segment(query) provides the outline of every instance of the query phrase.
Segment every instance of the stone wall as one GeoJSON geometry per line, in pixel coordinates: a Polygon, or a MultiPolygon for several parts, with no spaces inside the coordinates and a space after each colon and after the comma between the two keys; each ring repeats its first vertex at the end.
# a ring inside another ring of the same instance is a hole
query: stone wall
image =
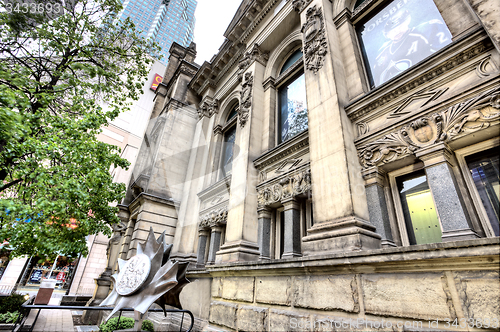
{"type": "MultiPolygon", "coordinates": [[[[420,248],[391,248],[355,253],[324,256],[320,259],[298,259],[260,263],[235,264],[208,268],[212,277],[210,293],[210,308],[208,322],[218,328],[243,331],[338,330],[391,330],[405,330],[428,328],[443,329],[456,322],[474,322],[479,325],[489,319],[492,324],[500,321],[500,296],[498,262],[498,239],[484,239],[479,242],[469,241],[418,246],[420,248]]],[[[201,305],[204,301],[194,301],[194,293],[187,287],[183,293],[184,303],[195,302],[201,305]]],[[[198,298],[205,292],[204,299],[208,298],[208,291],[200,284],[192,289],[198,298]]]]}

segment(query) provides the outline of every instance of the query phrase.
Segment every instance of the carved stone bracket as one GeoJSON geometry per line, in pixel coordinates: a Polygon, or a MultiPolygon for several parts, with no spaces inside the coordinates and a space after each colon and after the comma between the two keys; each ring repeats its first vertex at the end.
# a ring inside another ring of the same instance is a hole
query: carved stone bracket
{"type": "Polygon", "coordinates": [[[303,41],[304,45],[303,52],[305,59],[306,68],[313,71],[315,73],[322,67],[327,53],[327,43],[325,33],[324,21],[321,7],[315,5],[307,10],[306,16],[307,20],[302,27],[301,31],[303,34],[303,41]]]}
{"type": "Polygon", "coordinates": [[[219,108],[219,104],[217,99],[210,101],[205,100],[202,104],[197,111],[200,119],[204,116],[209,117],[209,118],[213,115],[218,113],[219,108]]]}
{"type": "Polygon", "coordinates": [[[280,181],[258,189],[258,207],[264,207],[283,200],[289,198],[305,193],[311,189],[311,173],[310,169],[306,169],[294,174],[285,177],[279,180],[280,181]]]}
{"type": "Polygon", "coordinates": [[[226,224],[227,220],[228,210],[227,206],[217,209],[215,209],[204,215],[200,217],[200,221],[199,228],[201,229],[205,228],[209,228],[226,224]]]}
{"type": "Polygon", "coordinates": [[[399,131],[391,133],[357,149],[360,162],[364,169],[374,166],[378,166],[401,158],[436,143],[450,141],[460,134],[466,134],[486,128],[492,122],[500,119],[500,87],[497,87],[468,100],[450,107],[443,111],[424,116],[403,127],[399,131]]]}
{"type": "Polygon", "coordinates": [[[292,5],[295,11],[296,11],[299,13],[300,13],[313,1],[311,0],[293,0],[292,5]]]}
{"type": "Polygon", "coordinates": [[[240,126],[243,128],[248,120],[250,111],[252,105],[252,101],[253,75],[250,71],[244,75],[245,77],[244,82],[242,85],[241,97],[241,101],[240,106],[238,110],[238,118],[240,126]]]}
{"type": "Polygon", "coordinates": [[[243,74],[255,60],[265,66],[269,58],[269,53],[262,51],[257,43],[255,43],[251,50],[244,55],[243,59],[239,62],[238,67],[238,79],[241,83],[243,76],[243,74]]]}

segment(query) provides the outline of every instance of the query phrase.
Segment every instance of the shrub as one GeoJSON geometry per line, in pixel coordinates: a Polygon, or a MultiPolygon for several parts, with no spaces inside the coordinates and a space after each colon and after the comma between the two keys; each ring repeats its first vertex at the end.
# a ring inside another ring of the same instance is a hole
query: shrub
{"type": "Polygon", "coordinates": [[[17,320],[19,315],[20,315],[18,311],[14,311],[16,312],[9,312],[1,314],[0,315],[0,323],[15,323],[17,320]]]}
{"type": "MultiPolygon", "coordinates": [[[[127,317],[120,317],[120,323],[118,327],[118,317],[113,317],[106,322],[101,324],[99,327],[100,331],[105,332],[112,332],[116,330],[129,329],[134,327],[134,319],[127,317]]],[[[152,322],[148,320],[144,320],[142,323],[141,329],[147,331],[154,332],[154,327],[152,322]]]]}
{"type": "Polygon", "coordinates": [[[21,305],[26,301],[23,295],[15,293],[14,293],[9,296],[1,297],[0,298],[0,313],[5,313],[10,312],[12,313],[16,311],[21,311],[21,305]]]}

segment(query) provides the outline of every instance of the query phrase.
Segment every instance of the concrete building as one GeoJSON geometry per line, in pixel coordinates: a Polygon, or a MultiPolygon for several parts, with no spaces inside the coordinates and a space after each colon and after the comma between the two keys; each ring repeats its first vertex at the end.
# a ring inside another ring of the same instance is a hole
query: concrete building
{"type": "MultiPolygon", "coordinates": [[[[418,330],[427,329],[452,330],[464,323],[474,328],[499,327],[499,169],[498,158],[500,107],[500,52],[499,3],[492,0],[364,0],[244,0],[226,31],[226,40],[210,63],[194,64],[195,50],[173,43],[163,82],[157,89],[155,103],[120,214],[122,222],[110,243],[108,273],[112,273],[117,258],[129,259],[152,226],[157,235],[165,232],[176,260],[190,261],[189,283],[181,294],[181,303],[195,314],[198,325],[230,330],[418,330]]],[[[109,281],[96,296],[106,296],[110,285],[109,281]]]]}

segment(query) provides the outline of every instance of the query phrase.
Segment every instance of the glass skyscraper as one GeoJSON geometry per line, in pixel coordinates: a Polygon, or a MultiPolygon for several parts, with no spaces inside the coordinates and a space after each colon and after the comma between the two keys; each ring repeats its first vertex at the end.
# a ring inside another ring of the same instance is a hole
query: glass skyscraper
{"type": "Polygon", "coordinates": [[[161,62],[166,64],[168,60],[170,47],[174,41],[183,46],[187,47],[192,42],[195,22],[194,14],[197,4],[197,0],[123,0],[123,10],[119,15],[120,20],[129,17],[133,21],[137,29],[141,31],[147,38],[151,38],[159,44],[161,48],[160,55],[162,55],[161,62]]]}

